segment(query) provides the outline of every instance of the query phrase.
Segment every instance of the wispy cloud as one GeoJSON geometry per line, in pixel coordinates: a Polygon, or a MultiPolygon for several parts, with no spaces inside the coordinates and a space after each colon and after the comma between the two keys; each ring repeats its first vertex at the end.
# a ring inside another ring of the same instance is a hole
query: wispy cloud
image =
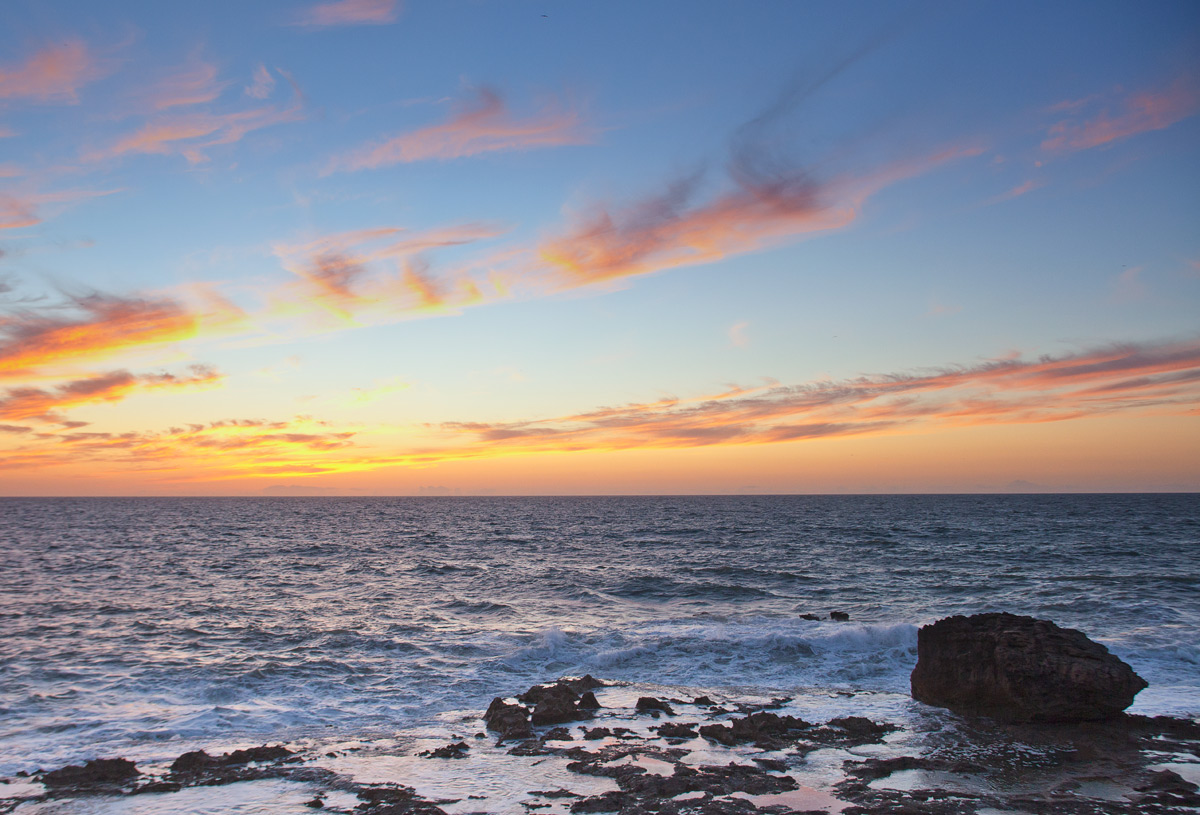
{"type": "Polygon", "coordinates": [[[252,83],[244,88],[245,95],[258,99],[265,99],[269,97],[273,91],[277,81],[264,64],[259,64],[256,68],[254,72],[252,83]]]}
{"type": "Polygon", "coordinates": [[[299,120],[303,117],[302,106],[297,102],[284,108],[272,106],[228,113],[200,113],[171,115],[155,118],[136,131],[119,139],[107,147],[85,153],[85,160],[94,162],[129,154],[181,155],[194,165],[208,160],[206,151],[215,146],[234,143],[240,140],[248,133],[271,126],[299,120]]]}
{"type": "Polygon", "coordinates": [[[0,99],[27,99],[43,102],[78,103],[78,92],[85,85],[103,76],[105,72],[90,53],[85,43],[78,39],[68,39],[58,44],[46,47],[30,56],[24,63],[0,66],[0,99]]]}
{"type": "Polygon", "coordinates": [[[990,205],[1000,203],[1017,198],[1044,186],[1044,182],[1030,179],[1006,191],[987,200],[984,205],[990,205]]]}
{"type": "Polygon", "coordinates": [[[749,340],[745,332],[749,326],[748,321],[738,321],[731,326],[728,331],[728,336],[732,345],[739,348],[745,348],[749,346],[749,340]]]}
{"type": "Polygon", "coordinates": [[[549,147],[591,143],[596,132],[585,125],[577,111],[550,104],[530,116],[522,118],[512,115],[498,92],[486,87],[480,89],[472,102],[463,106],[445,122],[399,135],[354,151],[333,160],[328,169],[353,171],[426,160],[446,160],[493,152],[518,151],[549,147]]]}
{"type": "Polygon", "coordinates": [[[827,437],[902,431],[932,426],[1059,421],[1126,411],[1190,412],[1200,396],[1200,341],[1115,346],[1032,360],[1013,359],[940,369],[929,373],[873,375],[845,381],[774,387],[746,392],[735,389],[721,395],[690,400],[671,399],[554,418],[498,423],[447,423],[442,429],[465,440],[427,453],[428,457],[467,457],[508,452],[532,452],[773,443],[827,437]]]}
{"type": "Polygon", "coordinates": [[[335,2],[321,3],[308,7],[295,18],[293,24],[308,27],[327,27],[361,25],[380,25],[392,23],[398,18],[401,8],[400,0],[338,0],[335,2]]]}
{"type": "Polygon", "coordinates": [[[1147,295],[1147,286],[1142,277],[1143,268],[1139,265],[1125,269],[1117,275],[1112,284],[1111,290],[1110,301],[1118,304],[1132,302],[1144,299],[1147,295]]]}
{"type": "Polygon", "coordinates": [[[1195,82],[1189,77],[1183,77],[1166,88],[1138,92],[1113,99],[1100,100],[1094,97],[1074,102],[1062,110],[1082,114],[1084,110],[1097,110],[1090,118],[1082,120],[1078,117],[1059,121],[1050,128],[1040,147],[1049,152],[1074,152],[1098,147],[1145,132],[1161,130],[1193,115],[1200,109],[1200,95],[1195,82]]]}
{"type": "MultiPolygon", "coordinates": [[[[43,210],[49,208],[56,211],[79,201],[113,194],[120,190],[65,190],[53,192],[41,192],[19,195],[0,192],[0,230],[33,226],[42,222],[45,216],[43,210]]],[[[0,168],[0,177],[3,177],[3,168],[0,168]]]]}
{"type": "Polygon", "coordinates": [[[275,253],[298,280],[271,293],[274,315],[291,315],[317,312],[335,317],[341,323],[350,325],[391,320],[441,309],[456,309],[482,301],[479,285],[463,269],[452,270],[444,276],[434,276],[423,254],[433,250],[467,245],[503,234],[503,228],[485,224],[466,224],[424,231],[409,231],[394,226],[334,234],[296,243],[275,245],[275,253]]]}
{"type": "Polygon", "coordinates": [[[216,99],[228,85],[228,81],[219,81],[217,65],[206,62],[199,62],[159,80],[147,93],[147,102],[152,109],[160,111],[176,107],[181,107],[207,103],[216,99]]]}
{"type": "Polygon", "coordinates": [[[0,419],[21,421],[36,420],[44,422],[61,423],[66,420],[61,411],[84,404],[102,402],[115,402],[123,400],[135,392],[142,391],[210,386],[218,383],[224,378],[212,368],[194,364],[184,376],[167,373],[138,375],[122,370],[75,380],[48,389],[31,387],[10,388],[0,396],[0,419]]]}

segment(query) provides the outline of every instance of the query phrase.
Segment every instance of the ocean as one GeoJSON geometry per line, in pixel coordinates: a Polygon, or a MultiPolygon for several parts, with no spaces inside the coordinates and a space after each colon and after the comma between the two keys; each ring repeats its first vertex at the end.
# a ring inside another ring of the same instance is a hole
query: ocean
{"type": "Polygon", "coordinates": [[[919,626],[947,616],[1000,610],[1040,617],[1083,631],[1130,664],[1149,682],[1130,712],[1200,717],[1200,499],[1190,494],[1139,495],[593,497],[0,499],[0,776],[108,755],[158,762],[192,749],[270,742],[345,743],[427,726],[449,711],[482,711],[490,700],[563,675],[757,694],[798,694],[845,713],[842,691],[866,692],[879,716],[917,706],[907,697],[919,626]],[[829,620],[834,610],[848,613],[848,623],[829,620]]]}

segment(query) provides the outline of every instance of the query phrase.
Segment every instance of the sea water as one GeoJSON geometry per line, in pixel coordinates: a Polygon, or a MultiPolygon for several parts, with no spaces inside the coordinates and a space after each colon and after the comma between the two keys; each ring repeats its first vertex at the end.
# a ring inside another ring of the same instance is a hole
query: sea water
{"type": "Polygon", "coordinates": [[[483,710],[490,700],[563,675],[593,674],[606,679],[767,695],[799,695],[810,716],[903,714],[919,626],[950,615],[1002,611],[1038,616],[1081,630],[1131,664],[1148,682],[1132,712],[1200,716],[1200,497],[1169,495],[604,497],[514,498],[3,499],[0,507],[0,776],[102,756],[162,761],[190,749],[298,740],[311,745],[395,736],[430,724],[447,711],[483,710]],[[832,610],[849,613],[849,623],[828,620],[832,610]],[[850,699],[834,691],[867,691],[850,699]]]}

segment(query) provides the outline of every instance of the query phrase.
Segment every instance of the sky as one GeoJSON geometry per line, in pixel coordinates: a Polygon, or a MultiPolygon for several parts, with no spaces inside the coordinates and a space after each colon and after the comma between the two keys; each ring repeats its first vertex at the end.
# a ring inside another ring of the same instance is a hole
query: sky
{"type": "Polygon", "coordinates": [[[1200,491],[1200,3],[858,2],[362,0],[164,3],[153,0],[8,0],[0,6],[0,452],[0,495],[436,495],[1200,491]]]}

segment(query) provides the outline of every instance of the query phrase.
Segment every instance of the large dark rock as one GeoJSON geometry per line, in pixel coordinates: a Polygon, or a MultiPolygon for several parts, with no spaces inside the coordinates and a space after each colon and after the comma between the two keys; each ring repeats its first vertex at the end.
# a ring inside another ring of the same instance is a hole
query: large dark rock
{"type": "Polygon", "coordinates": [[[511,739],[523,739],[532,737],[533,733],[528,720],[528,711],[524,706],[505,703],[502,698],[497,697],[493,701],[486,712],[484,718],[487,728],[499,733],[502,740],[511,739]]]}
{"type": "Polygon", "coordinates": [[[95,759],[87,761],[84,766],[70,765],[47,773],[40,778],[47,787],[77,787],[82,788],[125,784],[140,775],[134,763],[122,758],[114,759],[95,759]]]}
{"type": "Polygon", "coordinates": [[[1120,714],[1147,684],[1132,668],[1077,630],[1061,628],[1049,621],[1003,613],[988,613],[968,617],[952,616],[918,630],[918,662],[911,676],[912,697],[918,701],[972,715],[981,715],[1008,722],[1071,722],[1101,720],[1120,714]]]}

